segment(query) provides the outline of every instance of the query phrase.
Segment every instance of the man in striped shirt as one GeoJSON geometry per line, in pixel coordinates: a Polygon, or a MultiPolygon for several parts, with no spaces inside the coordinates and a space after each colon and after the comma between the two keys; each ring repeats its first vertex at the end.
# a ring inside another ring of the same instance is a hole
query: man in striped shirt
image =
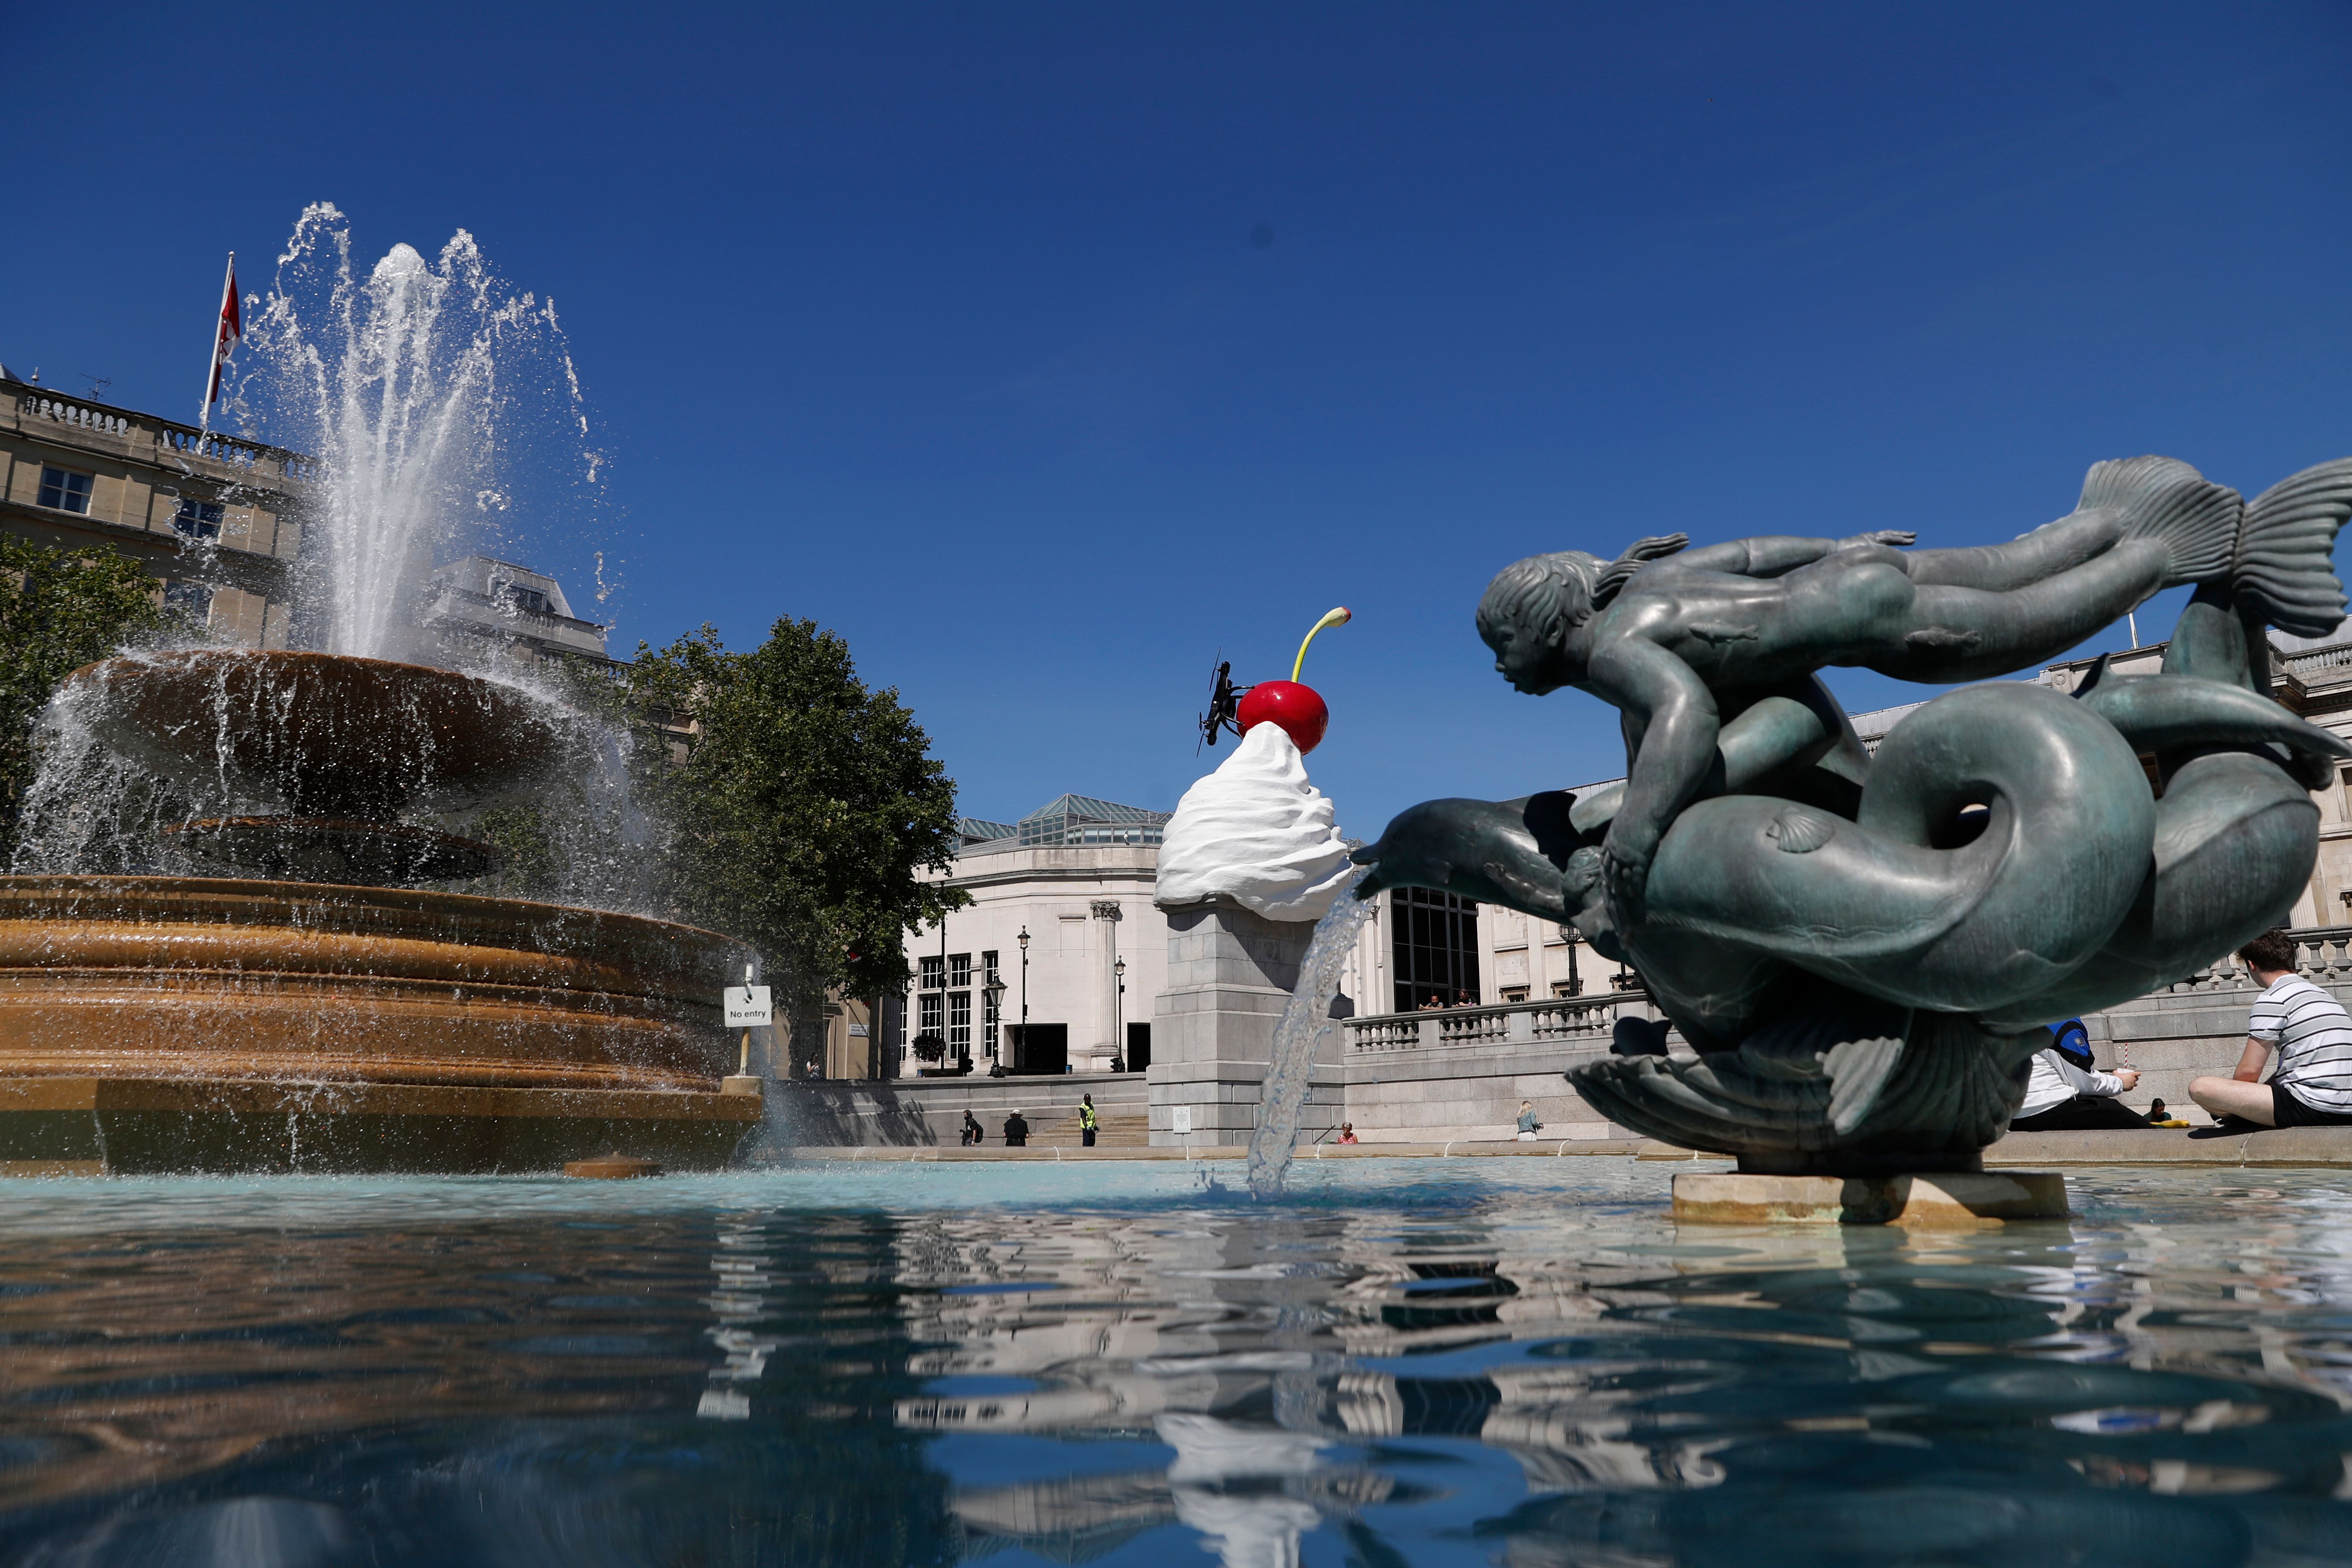
{"type": "Polygon", "coordinates": [[[2352,1019],[2327,992],[2294,973],[2295,945],[2284,930],[2262,933],[2238,952],[2263,991],[2252,1008],[2248,1042],[2232,1079],[2198,1078],[2189,1086],[2191,1096],[2215,1117],[2232,1116],[2263,1126],[2352,1124],[2352,1019]],[[2269,1083],[2261,1082],[2262,1068],[2273,1050],[2279,1061],[2269,1083]]]}

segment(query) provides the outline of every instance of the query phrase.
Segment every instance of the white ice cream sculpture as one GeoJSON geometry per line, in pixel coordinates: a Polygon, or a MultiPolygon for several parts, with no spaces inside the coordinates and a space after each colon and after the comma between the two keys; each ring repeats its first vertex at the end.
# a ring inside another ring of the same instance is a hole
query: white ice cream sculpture
{"type": "MultiPolygon", "coordinates": [[[[1355,870],[1336,823],[1333,803],[1309,783],[1294,729],[1307,735],[1309,748],[1320,739],[1326,712],[1318,696],[1295,681],[1307,648],[1303,642],[1292,681],[1261,683],[1243,700],[1237,717],[1245,732],[1234,755],[1187,791],[1163,831],[1154,900],[1165,908],[1225,897],[1263,918],[1281,921],[1317,921],[1328,911],[1355,870]]],[[[1349,618],[1341,608],[1326,616],[1307,636],[1349,618]]]]}

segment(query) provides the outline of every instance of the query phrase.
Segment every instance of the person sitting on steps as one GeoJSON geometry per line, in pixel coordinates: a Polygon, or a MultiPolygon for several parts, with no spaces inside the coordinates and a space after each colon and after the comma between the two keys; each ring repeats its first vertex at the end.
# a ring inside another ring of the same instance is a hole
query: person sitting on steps
{"type": "Polygon", "coordinates": [[[2113,1098],[2137,1086],[2137,1070],[2124,1067],[2110,1073],[2095,1069],[2085,1027],[2079,1018],[2052,1026],[2053,1044],[2033,1056],[2026,1095],[2011,1122],[2011,1131],[2106,1130],[2146,1130],[2147,1122],[2113,1098]]]}
{"type": "Polygon", "coordinates": [[[2245,944],[2237,953],[2263,990],[2251,1009],[2248,1040],[2232,1078],[2198,1077],[2189,1087],[2193,1099],[2213,1115],[2264,1127],[2352,1124],[2352,1019],[2330,994],[2295,973],[2296,945],[2284,930],[2273,928],[2245,944]],[[2278,1064],[2268,1083],[2261,1081],[2262,1070],[2274,1050],[2278,1064]]]}

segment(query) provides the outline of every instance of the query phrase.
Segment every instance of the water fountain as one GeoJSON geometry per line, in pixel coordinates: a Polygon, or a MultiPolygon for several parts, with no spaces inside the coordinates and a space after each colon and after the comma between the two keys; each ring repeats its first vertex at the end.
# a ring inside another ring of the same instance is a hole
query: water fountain
{"type": "Polygon", "coordinates": [[[428,889],[491,868],[495,847],[445,825],[577,770],[599,739],[590,720],[515,681],[383,657],[425,652],[405,611],[464,495],[497,494],[498,416],[513,405],[497,363],[520,342],[560,353],[551,309],[495,293],[468,237],[453,239],[437,270],[401,246],[359,283],[338,213],[306,213],[256,332],[278,408],[302,410],[323,473],[310,525],[310,650],[204,647],[110,658],[74,673],[51,706],[44,773],[27,804],[28,843],[0,886],[0,1170],[537,1170],[614,1150],[682,1168],[719,1165],[761,1114],[758,1095],[719,1092],[733,1061],[718,1000],[754,956],[730,938],[637,914],[428,889]],[[309,326],[297,285],[329,255],[325,337],[309,326]]]}

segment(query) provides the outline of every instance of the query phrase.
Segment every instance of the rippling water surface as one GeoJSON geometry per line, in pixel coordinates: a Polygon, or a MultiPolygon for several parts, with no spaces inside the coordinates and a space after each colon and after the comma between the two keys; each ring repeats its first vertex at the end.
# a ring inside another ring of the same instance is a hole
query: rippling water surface
{"type": "Polygon", "coordinates": [[[2298,1563],[2352,1562],[2352,1183],[2294,1172],[2076,1174],[2074,1219],[1958,1234],[1675,1227],[1659,1167],[1591,1159],[1307,1163],[1285,1204],[1260,1206],[1217,1185],[1237,1169],[1139,1164],[859,1166],[618,1184],[508,1180],[9,1183],[0,1186],[0,1561],[44,1564],[668,1564],[1002,1563],[1402,1564],[2298,1563]]]}

